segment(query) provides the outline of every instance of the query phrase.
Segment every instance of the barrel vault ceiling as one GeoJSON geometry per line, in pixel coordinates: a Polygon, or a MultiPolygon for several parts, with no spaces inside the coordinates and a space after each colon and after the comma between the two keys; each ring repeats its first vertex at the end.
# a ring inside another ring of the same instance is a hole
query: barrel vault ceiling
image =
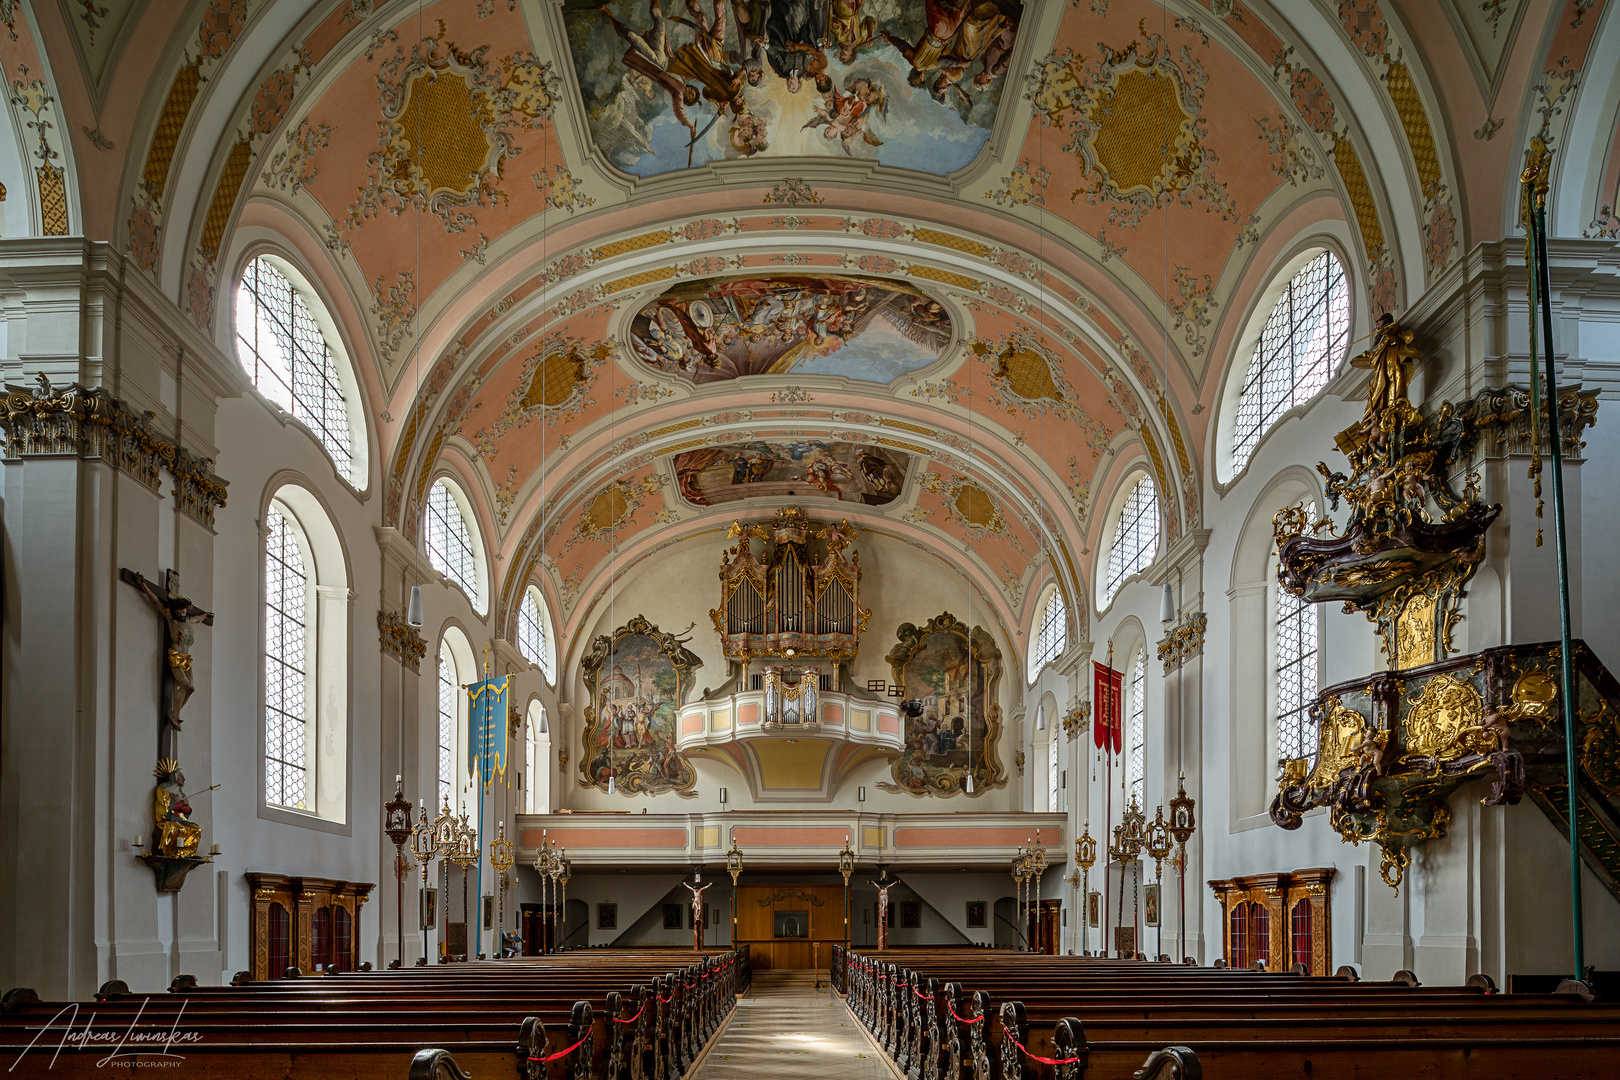
{"type": "Polygon", "coordinates": [[[968,569],[1015,638],[1048,581],[1060,585],[1083,626],[1096,607],[1095,564],[1108,500],[1136,469],[1154,477],[1169,541],[1204,525],[1212,429],[1237,338],[1272,270],[1309,239],[1330,240],[1354,278],[1358,320],[1406,307],[1476,242],[1502,235],[1507,177],[1540,116],[1544,135],[1580,77],[1603,3],[1300,1],[1296,4],[1123,0],[836,1],[822,50],[778,49],[804,0],[754,43],[741,17],[771,4],[664,0],[669,56],[700,70],[718,16],[729,22],[716,48],[753,77],[687,106],[684,128],[663,84],[626,59],[654,27],[644,0],[610,0],[611,20],[586,0],[194,0],[190,3],[10,3],[0,53],[22,99],[32,72],[49,72],[88,235],[105,234],[224,347],[230,343],[231,284],[245,258],[266,248],[290,254],[326,299],[362,386],[381,523],[410,534],[428,483],[448,471],[470,492],[491,550],[496,629],[504,627],[526,582],[541,586],[570,642],[608,579],[675,542],[716,543],[729,521],[793,503],[885,533],[968,569]],[[954,81],[919,59],[929,21],[947,20],[973,59],[954,81]],[[804,72],[796,93],[775,63],[804,72]]]}

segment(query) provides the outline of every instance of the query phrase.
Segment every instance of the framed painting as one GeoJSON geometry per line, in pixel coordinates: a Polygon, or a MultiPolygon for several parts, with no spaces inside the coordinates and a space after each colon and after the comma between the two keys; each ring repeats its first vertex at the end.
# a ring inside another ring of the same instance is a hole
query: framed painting
{"type": "Polygon", "coordinates": [[[1158,927],[1160,923],[1160,887],[1158,883],[1144,885],[1144,926],[1158,927]]]}
{"type": "Polygon", "coordinates": [[[597,928],[605,930],[617,929],[617,903],[597,903],[597,928]]]}
{"type": "Polygon", "coordinates": [[[609,635],[599,635],[580,664],[588,696],[583,728],[579,785],[607,792],[610,777],[617,791],[625,796],[673,791],[683,797],[694,797],[695,769],[676,749],[677,710],[691,690],[694,670],[703,662],[684,645],[688,639],[664,633],[639,614],[609,635]]]}
{"type": "Polygon", "coordinates": [[[966,927],[971,928],[985,928],[987,924],[987,902],[982,900],[966,901],[966,927]]]}
{"type": "Polygon", "coordinates": [[[980,626],[972,629],[946,611],[920,627],[906,622],[897,629],[898,641],[886,658],[892,669],[894,683],[904,688],[902,709],[905,714],[905,748],[891,766],[892,782],[879,783],[884,790],[922,796],[980,795],[1006,785],[1006,774],[999,758],[998,745],[1002,727],[998,694],[1003,658],[992,636],[980,626]],[[970,774],[974,782],[970,793],[965,781],[970,774]]]}
{"type": "Polygon", "coordinates": [[[921,906],[919,901],[900,901],[899,905],[900,909],[899,924],[901,928],[920,928],[921,923],[920,910],[921,906]]]}
{"type": "Polygon", "coordinates": [[[674,929],[678,930],[683,928],[683,910],[688,906],[680,903],[666,903],[662,905],[663,925],[664,929],[674,929]]]}
{"type": "Polygon", "coordinates": [[[1100,924],[1100,910],[1101,902],[1100,891],[1091,891],[1088,897],[1088,910],[1087,923],[1090,928],[1097,928],[1100,924]]]}

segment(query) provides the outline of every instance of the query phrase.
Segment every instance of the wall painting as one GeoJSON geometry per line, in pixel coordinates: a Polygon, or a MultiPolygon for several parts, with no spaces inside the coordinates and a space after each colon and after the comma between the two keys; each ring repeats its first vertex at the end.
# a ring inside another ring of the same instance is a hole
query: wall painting
{"type": "Polygon", "coordinates": [[[639,614],[609,635],[598,635],[581,664],[589,702],[586,708],[579,784],[606,792],[610,775],[619,794],[657,794],[672,790],[683,797],[694,797],[695,770],[676,749],[677,711],[690,692],[694,672],[703,662],[684,645],[687,639],[663,633],[639,614]]]}
{"type": "Polygon", "coordinates": [[[974,627],[970,639],[967,626],[948,613],[942,613],[921,627],[906,622],[897,629],[898,642],[885,658],[891,666],[894,681],[904,687],[904,699],[920,702],[921,714],[905,717],[905,749],[892,765],[894,783],[880,782],[881,789],[919,796],[950,796],[965,792],[965,778],[971,774],[974,781],[973,797],[1005,785],[1006,776],[997,751],[1002,727],[997,697],[1002,668],[1002,655],[990,634],[981,627],[974,627]]]}
{"type": "Polygon", "coordinates": [[[805,439],[793,441],[755,441],[688,451],[675,456],[672,463],[681,496],[694,505],[711,506],[750,498],[809,496],[879,506],[892,502],[901,492],[911,457],[900,451],[857,443],[805,439]]]}

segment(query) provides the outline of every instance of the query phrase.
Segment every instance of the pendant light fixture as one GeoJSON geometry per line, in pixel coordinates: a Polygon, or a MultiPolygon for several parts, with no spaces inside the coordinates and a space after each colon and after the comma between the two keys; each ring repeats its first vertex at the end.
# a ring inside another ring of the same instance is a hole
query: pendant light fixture
{"type": "Polygon", "coordinates": [[[1163,586],[1161,601],[1161,612],[1160,617],[1162,623],[1169,624],[1176,620],[1176,611],[1173,588],[1167,581],[1163,586]]]}

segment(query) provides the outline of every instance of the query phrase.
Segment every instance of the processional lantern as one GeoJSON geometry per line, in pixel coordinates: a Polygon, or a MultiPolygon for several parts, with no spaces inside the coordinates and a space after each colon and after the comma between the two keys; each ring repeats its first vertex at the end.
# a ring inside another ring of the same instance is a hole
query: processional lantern
{"type": "Polygon", "coordinates": [[[757,657],[821,657],[836,663],[854,658],[871,612],[859,606],[860,567],[857,553],[848,550],[857,530],[846,521],[816,527],[801,509],[790,507],[781,510],[768,525],[733,523],[727,537],[738,542],[723,553],[720,571],[721,605],[710,613],[727,659],[746,663],[757,657]]]}
{"type": "Polygon", "coordinates": [[[1188,796],[1185,790],[1185,774],[1181,773],[1177,796],[1169,801],[1170,815],[1168,827],[1177,844],[1183,849],[1195,830],[1195,800],[1188,796]]]}

